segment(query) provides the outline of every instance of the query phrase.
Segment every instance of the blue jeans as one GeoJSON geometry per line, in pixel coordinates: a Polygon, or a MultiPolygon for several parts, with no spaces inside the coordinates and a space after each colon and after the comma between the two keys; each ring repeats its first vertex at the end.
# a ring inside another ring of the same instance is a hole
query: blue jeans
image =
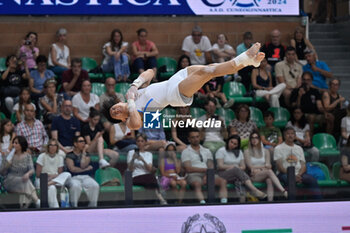
{"type": "MultiPolygon", "coordinates": [[[[302,184],[303,184],[308,187],[309,191],[313,194],[312,197],[314,199],[322,199],[322,197],[321,192],[316,179],[312,176],[308,174],[304,173],[302,176],[302,184]]],[[[283,183],[287,185],[287,174],[285,174],[279,173],[278,177],[283,183]]]]}
{"type": "Polygon", "coordinates": [[[145,60],[142,58],[137,58],[134,60],[133,67],[135,71],[135,72],[139,73],[139,70],[143,70],[156,68],[157,66],[157,61],[156,57],[147,57],[147,59],[145,60]]]}
{"type": "Polygon", "coordinates": [[[116,60],[114,56],[111,56],[107,64],[102,65],[101,69],[102,67],[103,72],[113,72],[114,70],[115,78],[116,80],[121,79],[121,78],[126,76],[127,78],[130,74],[130,70],[128,60],[128,58],[126,54],[122,54],[120,57],[120,59],[116,60]]]}
{"type": "Polygon", "coordinates": [[[53,71],[56,75],[60,77],[64,71],[68,70],[67,68],[59,66],[50,66],[49,69],[53,71]]]}

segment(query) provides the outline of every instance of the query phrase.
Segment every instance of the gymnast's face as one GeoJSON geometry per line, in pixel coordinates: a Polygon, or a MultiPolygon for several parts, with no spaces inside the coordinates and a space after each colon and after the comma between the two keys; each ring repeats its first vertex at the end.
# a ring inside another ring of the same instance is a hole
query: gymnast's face
{"type": "Polygon", "coordinates": [[[114,105],[113,105],[110,110],[110,116],[115,119],[118,120],[126,121],[127,117],[128,117],[126,103],[118,103],[114,105]]]}

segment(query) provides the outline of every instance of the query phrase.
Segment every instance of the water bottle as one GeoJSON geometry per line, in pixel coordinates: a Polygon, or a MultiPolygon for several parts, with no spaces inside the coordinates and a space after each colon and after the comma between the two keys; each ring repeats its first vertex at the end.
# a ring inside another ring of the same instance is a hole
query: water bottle
{"type": "Polygon", "coordinates": [[[65,187],[64,186],[61,190],[60,196],[61,202],[61,208],[66,208],[70,207],[69,200],[69,193],[67,188],[65,187]]]}

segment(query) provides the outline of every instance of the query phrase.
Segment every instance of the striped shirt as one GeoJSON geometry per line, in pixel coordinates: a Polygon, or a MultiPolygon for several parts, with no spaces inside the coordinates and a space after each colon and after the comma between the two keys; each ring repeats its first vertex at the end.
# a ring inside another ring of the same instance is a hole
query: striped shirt
{"type": "Polygon", "coordinates": [[[45,130],[44,126],[41,121],[35,119],[33,127],[31,127],[24,121],[20,122],[16,127],[16,134],[22,136],[24,136],[27,140],[29,148],[30,147],[34,147],[41,151],[43,150],[43,146],[47,144],[48,142],[48,136],[45,130]]]}

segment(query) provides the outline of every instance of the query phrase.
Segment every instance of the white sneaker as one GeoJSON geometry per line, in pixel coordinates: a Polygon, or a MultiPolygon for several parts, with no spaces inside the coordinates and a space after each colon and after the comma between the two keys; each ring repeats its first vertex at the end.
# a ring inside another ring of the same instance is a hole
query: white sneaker
{"type": "Polygon", "coordinates": [[[101,159],[100,161],[99,159],[99,167],[101,168],[105,168],[109,166],[110,166],[110,162],[109,164],[105,159],[101,159]]]}
{"type": "Polygon", "coordinates": [[[228,108],[232,107],[232,106],[234,103],[234,99],[229,99],[223,106],[224,108],[228,108]]]}

